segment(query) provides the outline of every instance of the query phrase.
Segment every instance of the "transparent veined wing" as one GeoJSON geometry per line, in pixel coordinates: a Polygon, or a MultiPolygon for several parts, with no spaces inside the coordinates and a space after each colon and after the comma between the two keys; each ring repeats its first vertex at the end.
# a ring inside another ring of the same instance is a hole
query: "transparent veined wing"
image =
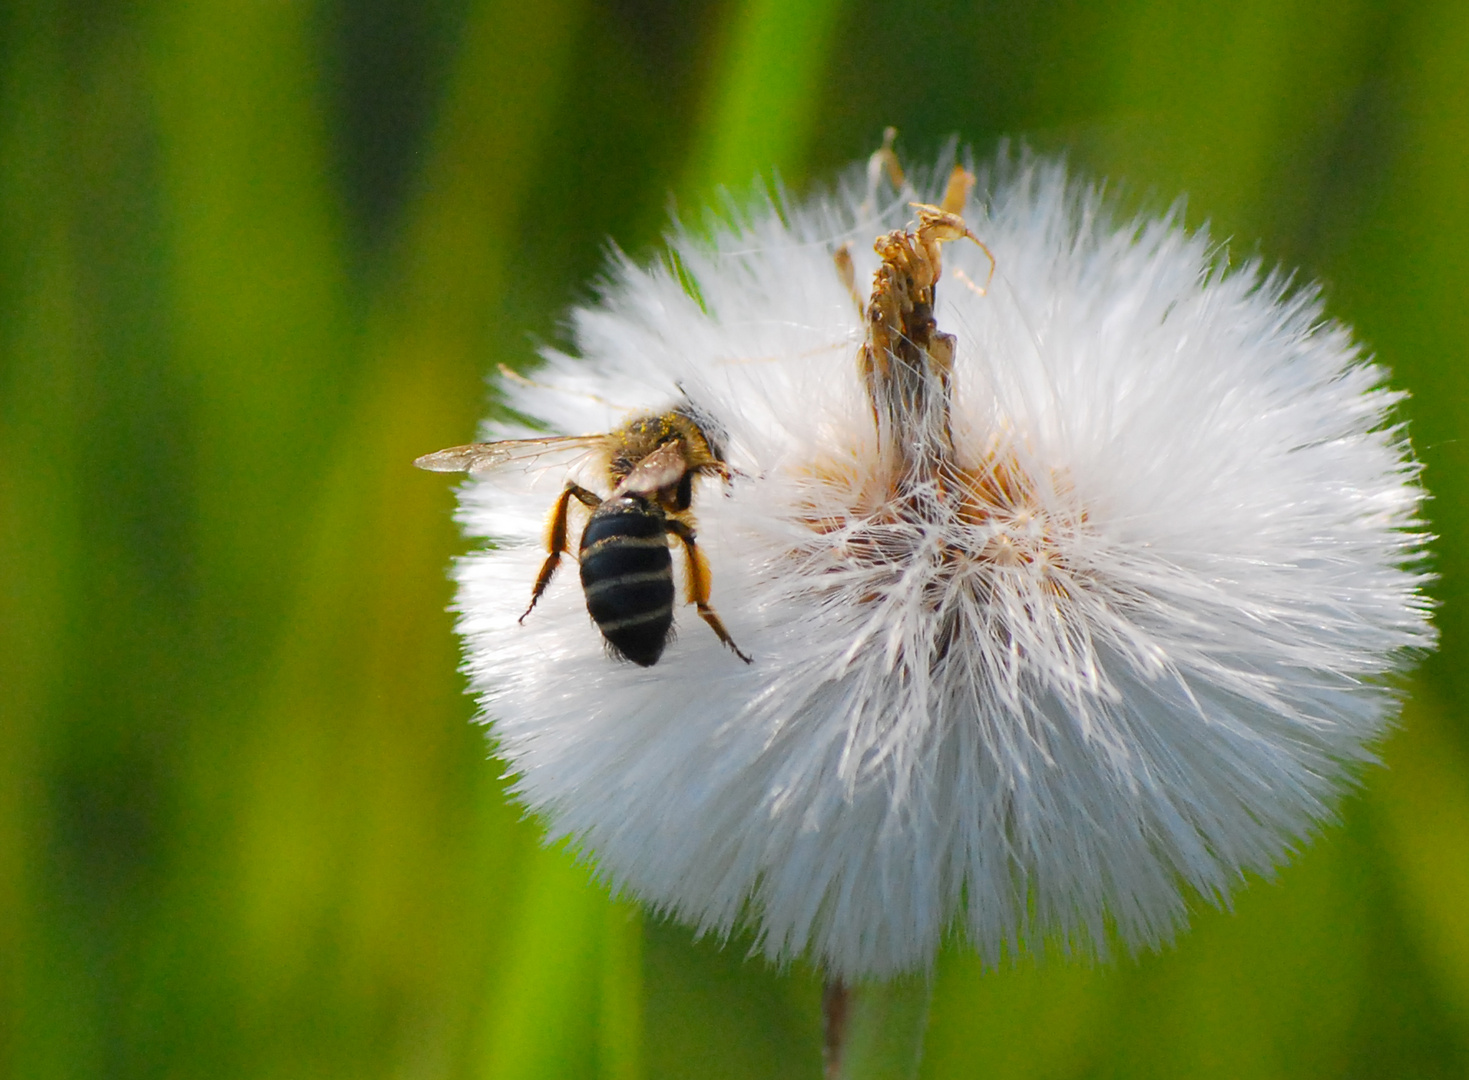
{"type": "Polygon", "coordinates": [[[467,472],[471,474],[480,474],[510,463],[533,460],[545,455],[567,450],[599,448],[606,445],[607,435],[555,436],[541,438],[509,440],[485,443],[476,443],[448,448],[418,457],[413,464],[424,470],[438,472],[467,472]]]}

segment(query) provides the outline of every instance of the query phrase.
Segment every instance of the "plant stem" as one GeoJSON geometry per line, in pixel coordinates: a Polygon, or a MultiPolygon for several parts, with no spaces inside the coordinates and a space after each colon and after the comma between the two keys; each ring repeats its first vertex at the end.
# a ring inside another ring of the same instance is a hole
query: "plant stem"
{"type": "Polygon", "coordinates": [[[930,978],[920,975],[896,979],[883,983],[871,982],[851,986],[837,979],[828,979],[822,997],[824,1041],[823,1050],[825,1080],[912,1080],[918,1075],[931,991],[930,978]]]}

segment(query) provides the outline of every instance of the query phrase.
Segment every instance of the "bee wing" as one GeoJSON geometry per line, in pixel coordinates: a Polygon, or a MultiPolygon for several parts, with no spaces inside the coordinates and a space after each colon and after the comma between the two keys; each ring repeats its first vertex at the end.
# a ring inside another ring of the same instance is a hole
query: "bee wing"
{"type": "Polygon", "coordinates": [[[689,469],[681,442],[671,441],[664,444],[642,459],[617,488],[614,496],[626,493],[647,496],[678,483],[689,469]]]}
{"type": "Polygon", "coordinates": [[[445,449],[419,457],[414,461],[414,465],[428,471],[481,473],[512,462],[532,460],[547,454],[578,448],[590,448],[605,445],[606,434],[576,436],[559,436],[469,444],[445,449]]]}

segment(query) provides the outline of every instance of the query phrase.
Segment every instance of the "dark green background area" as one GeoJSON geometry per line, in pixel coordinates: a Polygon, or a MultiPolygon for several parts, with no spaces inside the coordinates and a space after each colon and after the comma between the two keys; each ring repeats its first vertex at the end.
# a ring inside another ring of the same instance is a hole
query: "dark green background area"
{"type": "Polygon", "coordinates": [[[12,3],[0,7],[0,1074],[18,1077],[816,1077],[818,982],[803,968],[782,975],[611,900],[508,803],[457,673],[445,565],[457,550],[450,485],[408,467],[416,454],[468,439],[492,400],[484,376],[558,338],[567,306],[587,297],[609,240],[643,258],[655,254],[671,203],[687,213],[773,169],[797,191],[871,151],[891,123],[909,160],[925,161],[954,133],[984,153],[1014,137],[1111,183],[1129,205],[1162,207],[1186,193],[1189,217],[1239,254],[1300,267],[1414,397],[1402,410],[1427,471],[1443,649],[1416,674],[1403,723],[1340,816],[1271,882],[1253,882],[1227,914],[1204,908],[1175,950],[1098,969],[1050,960],[985,974],[961,949],[940,958],[925,1077],[1460,1077],[1469,1072],[1469,728],[1458,702],[1469,692],[1469,458],[1461,435],[1469,369],[1469,6],[1345,1],[885,4],[870,0],[646,0],[12,3]]]}

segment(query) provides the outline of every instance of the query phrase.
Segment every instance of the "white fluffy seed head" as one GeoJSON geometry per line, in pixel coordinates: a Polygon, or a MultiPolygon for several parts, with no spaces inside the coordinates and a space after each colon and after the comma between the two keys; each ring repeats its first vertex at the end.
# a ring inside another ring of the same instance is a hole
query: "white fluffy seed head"
{"type": "MultiPolygon", "coordinates": [[[[563,567],[534,611],[518,626],[544,553],[544,516],[569,476],[605,496],[610,486],[591,455],[501,468],[462,489],[465,530],[496,545],[460,560],[458,606],[473,685],[523,801],[588,856],[615,887],[718,935],[747,924],[772,960],[808,956],[841,978],[884,976],[929,966],[945,933],[956,928],[989,960],[1049,941],[1087,954],[1160,944],[1183,922],[1189,894],[1222,901],[1247,871],[1266,873],[1323,817],[1397,709],[1389,678],[1414,652],[1431,646],[1416,468],[1380,368],[1366,361],[1346,329],[1323,318],[1319,297],[1253,265],[1228,271],[1208,240],[1169,216],[1114,225],[1098,191],[1069,182],[1060,167],[1021,159],[984,174],[963,215],[996,258],[992,282],[984,251],[963,241],[945,246],[937,326],[957,338],[951,401],[953,463],[923,520],[888,513],[896,487],[855,364],[866,325],[832,258],[850,241],[860,290],[877,267],[873,238],[910,221],[915,192],[867,188],[856,173],[836,195],[797,207],[762,204],[705,240],[675,233],[671,262],[646,268],[618,259],[600,304],[572,315],[578,359],[552,352],[535,385],[506,385],[512,406],[561,433],[592,433],[688,400],[720,428],[733,479],[699,478],[693,507],[713,578],[712,603],[753,664],[743,664],[687,606],[676,611],[677,638],[652,668],[612,661],[589,618],[573,566],[563,567]]],[[[492,424],[488,440],[535,434],[492,424]]],[[[572,548],[586,513],[573,509],[572,548]]]]}

